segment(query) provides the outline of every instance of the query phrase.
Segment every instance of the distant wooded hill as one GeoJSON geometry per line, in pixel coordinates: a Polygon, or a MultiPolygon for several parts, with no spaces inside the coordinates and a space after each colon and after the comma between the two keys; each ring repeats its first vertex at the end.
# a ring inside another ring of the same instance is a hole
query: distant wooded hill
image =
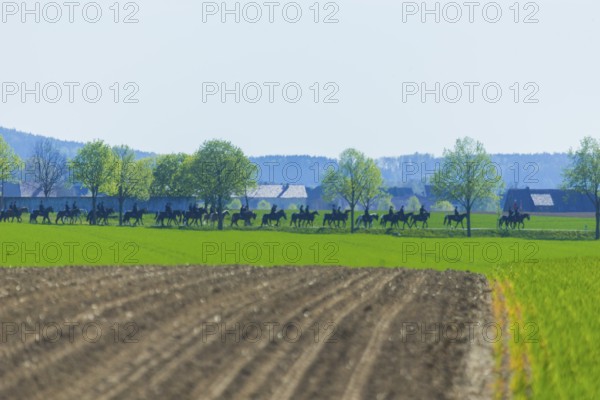
{"type": "MultiPolygon", "coordinates": [[[[550,189],[559,188],[562,181],[562,172],[569,162],[567,153],[540,153],[538,154],[492,154],[492,160],[502,173],[507,189],[514,188],[550,189]]],[[[291,156],[281,155],[250,157],[260,168],[258,179],[259,183],[287,184],[296,184],[314,187],[319,185],[328,168],[336,165],[336,160],[325,157],[302,155],[291,156]]],[[[427,154],[418,154],[381,158],[377,160],[387,186],[422,188],[422,177],[430,178],[434,169],[443,167],[443,159],[427,154]]],[[[0,134],[22,159],[29,157],[36,141],[46,137],[0,127],[0,134]]],[[[51,138],[68,158],[73,158],[84,143],[60,140],[51,138]]],[[[137,158],[156,157],[155,153],[136,151],[137,158]]]]}
{"type": "MultiPolygon", "coordinates": [[[[11,129],[0,127],[0,134],[22,160],[30,157],[36,142],[42,139],[48,138],[54,142],[62,153],[69,159],[73,158],[84,144],[84,143],[72,141],[66,141],[45,136],[26,133],[11,129]]],[[[153,153],[139,151],[135,151],[138,158],[152,157],[157,155],[153,153]]]]}

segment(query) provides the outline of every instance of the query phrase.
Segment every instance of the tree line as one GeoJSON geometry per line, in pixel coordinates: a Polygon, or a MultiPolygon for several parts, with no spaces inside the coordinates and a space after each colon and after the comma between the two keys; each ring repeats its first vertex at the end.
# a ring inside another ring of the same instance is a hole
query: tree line
{"type": "MultiPolygon", "coordinates": [[[[47,197],[58,185],[65,183],[68,170],[73,181],[79,183],[90,191],[92,199],[92,223],[95,223],[96,202],[99,192],[115,196],[119,203],[119,222],[122,223],[123,205],[126,199],[134,198],[143,200],[153,196],[188,196],[195,197],[214,207],[219,215],[219,229],[223,229],[222,211],[234,196],[244,198],[248,205],[248,194],[257,184],[257,165],[251,162],[241,149],[226,141],[212,140],[204,142],[196,152],[190,155],[181,153],[137,160],[134,151],[126,145],[111,147],[99,139],[84,145],[73,159],[67,160],[49,140],[42,140],[35,145],[29,161],[34,180],[47,197]]],[[[502,175],[481,142],[467,137],[457,139],[453,148],[445,149],[443,155],[443,168],[436,170],[429,181],[437,198],[458,205],[466,212],[467,234],[471,237],[471,212],[477,203],[491,200],[496,201],[505,188],[502,175]]],[[[355,232],[354,215],[358,205],[368,210],[377,201],[386,196],[381,170],[373,159],[356,149],[347,149],[341,153],[336,166],[328,169],[322,183],[326,200],[344,199],[349,206],[351,215],[351,231],[355,232]]],[[[586,136],[575,150],[571,149],[568,154],[570,163],[563,171],[563,189],[584,193],[594,205],[596,212],[596,239],[600,239],[600,140],[586,136]]],[[[23,163],[0,135],[0,178],[2,197],[4,196],[4,183],[12,179],[15,166],[23,163]]]]}

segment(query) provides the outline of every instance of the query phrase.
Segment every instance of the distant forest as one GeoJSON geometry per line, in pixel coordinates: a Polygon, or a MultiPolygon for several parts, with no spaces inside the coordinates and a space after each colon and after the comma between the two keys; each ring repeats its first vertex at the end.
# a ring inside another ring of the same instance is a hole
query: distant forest
{"type": "MultiPolygon", "coordinates": [[[[492,154],[491,157],[495,167],[502,173],[507,189],[512,188],[552,189],[559,187],[562,182],[562,171],[569,163],[567,153],[540,153],[538,154],[492,154]]],[[[302,155],[293,156],[274,155],[249,158],[259,166],[259,182],[265,184],[297,184],[312,187],[319,186],[328,168],[335,168],[336,160],[325,157],[302,155]]],[[[376,159],[386,185],[390,187],[422,187],[425,180],[431,177],[435,168],[443,168],[443,159],[429,154],[420,154],[416,154],[376,159]]],[[[21,132],[0,127],[0,134],[19,156],[23,159],[30,157],[35,143],[45,137],[21,132]]],[[[68,159],[73,158],[84,143],[52,139],[68,159]]],[[[155,153],[136,151],[137,158],[156,157],[155,153]]]]}

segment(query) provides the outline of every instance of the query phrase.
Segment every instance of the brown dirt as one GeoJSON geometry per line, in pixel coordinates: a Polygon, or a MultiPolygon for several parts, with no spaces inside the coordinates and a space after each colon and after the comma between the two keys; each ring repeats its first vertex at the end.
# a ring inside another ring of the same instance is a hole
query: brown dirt
{"type": "Polygon", "coordinates": [[[483,276],[451,271],[442,272],[395,269],[301,268],[195,267],[134,267],[118,268],[0,269],[0,399],[375,399],[434,398],[438,399],[491,398],[493,364],[492,344],[484,340],[474,324],[491,321],[489,289],[483,276]],[[458,340],[453,340],[461,326],[458,340]]]}

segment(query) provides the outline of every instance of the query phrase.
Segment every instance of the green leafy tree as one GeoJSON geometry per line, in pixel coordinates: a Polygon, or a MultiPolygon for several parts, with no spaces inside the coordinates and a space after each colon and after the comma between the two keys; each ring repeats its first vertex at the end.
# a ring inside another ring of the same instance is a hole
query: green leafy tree
{"type": "Polygon", "coordinates": [[[96,203],[99,192],[103,192],[108,193],[113,191],[115,172],[116,159],[110,147],[101,140],[86,143],[78,152],[71,162],[71,167],[74,180],[79,182],[90,191],[92,198],[92,211],[91,224],[96,224],[96,203]]]}
{"type": "Polygon", "coordinates": [[[109,194],[113,196],[117,197],[119,205],[119,225],[122,225],[123,219],[123,208],[125,200],[129,198],[136,198],[142,200],[148,199],[150,195],[150,187],[152,183],[153,176],[151,162],[149,159],[136,160],[134,151],[129,147],[124,145],[122,146],[117,146],[112,149],[115,161],[114,178],[114,185],[111,186],[109,194]]]}
{"type": "Polygon", "coordinates": [[[255,185],[253,178],[253,165],[240,148],[236,147],[229,142],[220,140],[212,140],[204,143],[198,151],[192,156],[187,171],[191,181],[199,196],[214,205],[218,214],[218,229],[223,230],[223,211],[224,207],[234,195],[242,196],[247,188],[255,185]]]}
{"type": "Polygon", "coordinates": [[[574,190],[587,196],[594,206],[595,210],[596,227],[595,236],[596,240],[600,240],[600,141],[591,137],[585,137],[580,144],[580,148],[576,150],[570,149],[569,156],[571,163],[563,172],[563,188],[574,190]]]}
{"type": "Polygon", "coordinates": [[[382,211],[388,211],[390,207],[393,207],[392,196],[392,195],[386,192],[384,192],[378,197],[377,202],[377,210],[382,211]]]}
{"type": "Polygon", "coordinates": [[[5,183],[14,181],[13,172],[18,168],[21,163],[21,161],[11,148],[6,142],[2,136],[0,136],[0,181],[1,185],[0,188],[1,192],[0,197],[0,209],[4,209],[4,205],[5,183]]]}
{"type": "Polygon", "coordinates": [[[156,159],[153,171],[153,180],[150,189],[150,195],[157,197],[181,197],[193,195],[193,188],[190,184],[189,178],[186,174],[186,164],[192,157],[182,153],[177,154],[170,154],[161,156],[156,159]]]}
{"type": "Polygon", "coordinates": [[[240,199],[238,198],[234,198],[230,203],[226,205],[227,209],[232,210],[240,210],[242,206],[242,203],[240,199]]]}
{"type": "Polygon", "coordinates": [[[433,193],[440,199],[460,204],[465,209],[467,216],[467,235],[471,237],[471,212],[475,204],[483,200],[495,197],[499,187],[503,185],[502,178],[485,149],[482,143],[466,137],[456,141],[454,149],[444,149],[444,166],[433,175],[433,193]]]}
{"type": "Polygon", "coordinates": [[[454,210],[454,207],[449,201],[443,200],[439,201],[438,201],[432,206],[432,210],[435,211],[445,212],[449,212],[454,210]]]}
{"type": "Polygon", "coordinates": [[[381,172],[376,166],[373,160],[368,158],[362,153],[354,149],[346,149],[340,156],[337,170],[331,169],[328,170],[323,180],[323,185],[325,197],[328,201],[332,201],[339,197],[343,198],[349,205],[351,214],[351,232],[355,231],[354,224],[355,220],[354,216],[356,207],[360,202],[372,197],[374,192],[378,192],[381,185],[381,172]]]}
{"type": "Polygon", "coordinates": [[[416,196],[411,196],[408,200],[406,211],[410,212],[414,212],[418,211],[421,207],[421,204],[419,200],[416,196]]]}
{"type": "Polygon", "coordinates": [[[365,209],[373,209],[377,201],[381,196],[385,196],[386,194],[382,187],[383,181],[380,170],[372,159],[366,159],[366,169],[365,173],[368,178],[365,185],[363,193],[359,200],[360,205],[365,209]]]}

